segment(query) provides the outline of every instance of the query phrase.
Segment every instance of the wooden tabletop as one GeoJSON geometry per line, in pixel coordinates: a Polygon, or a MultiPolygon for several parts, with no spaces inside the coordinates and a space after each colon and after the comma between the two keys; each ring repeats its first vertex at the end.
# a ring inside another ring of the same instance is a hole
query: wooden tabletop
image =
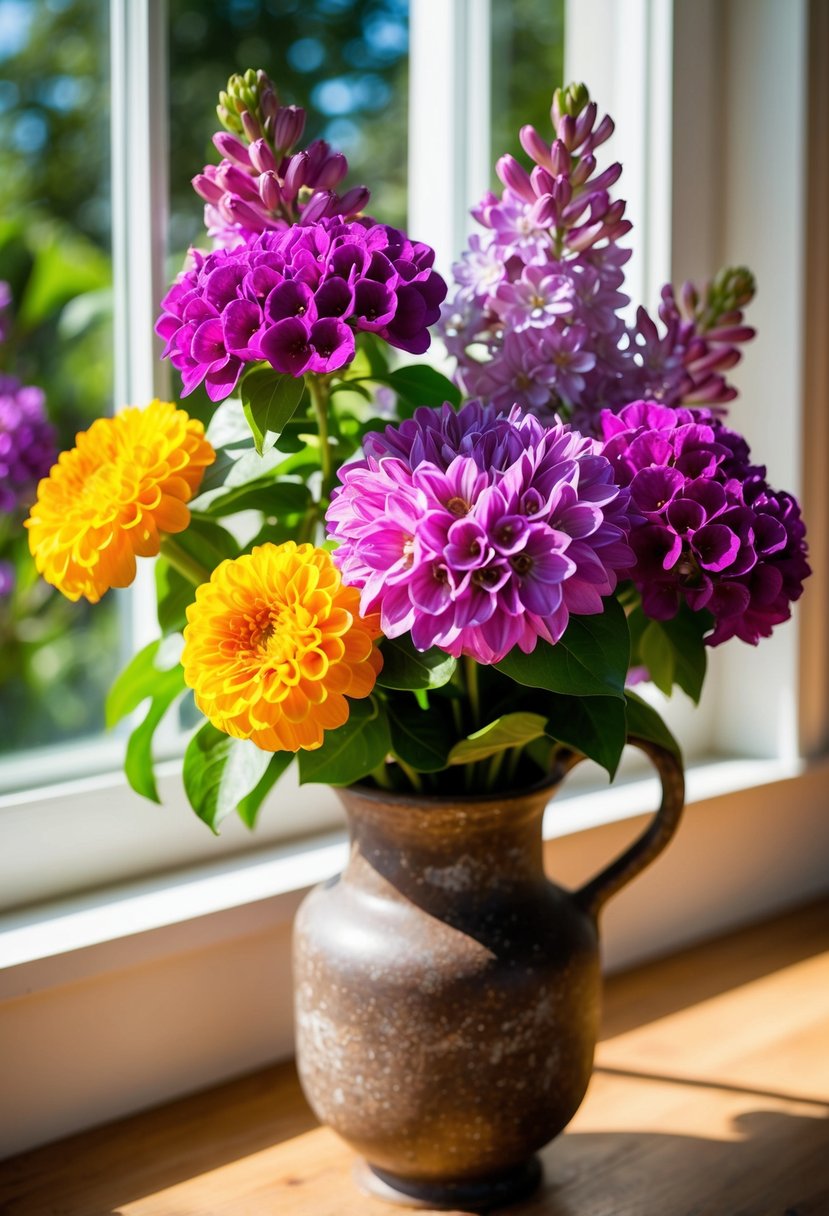
{"type": "MultiPolygon", "coordinates": [[[[814,906],[611,979],[606,988],[604,1031],[588,1096],[568,1131],[544,1151],[545,1185],[535,1198],[510,1210],[523,1216],[829,1216],[829,905],[814,906]]],[[[291,1066],[280,1066],[156,1110],[0,1163],[0,1213],[4,1216],[323,1216],[388,1216],[394,1209],[357,1191],[351,1179],[352,1156],[330,1131],[318,1127],[300,1094],[291,1066]]]]}

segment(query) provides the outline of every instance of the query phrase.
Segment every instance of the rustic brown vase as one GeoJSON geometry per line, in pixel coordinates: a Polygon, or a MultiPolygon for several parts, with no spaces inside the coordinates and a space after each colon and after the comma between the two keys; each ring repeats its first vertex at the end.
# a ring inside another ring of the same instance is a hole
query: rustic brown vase
{"type": "Polygon", "coordinates": [[[672,754],[648,742],[630,739],[650,756],[662,780],[662,805],[648,829],[623,855],[575,894],[548,882],[543,871],[541,826],[544,809],[572,761],[541,786],[512,795],[420,799],[356,786],[341,792],[351,831],[351,855],[345,873],[309,893],[297,916],[294,947],[298,1067],[303,1087],[315,1114],[338,1133],[364,1158],[361,1180],[371,1191],[413,1206],[486,1210],[529,1194],[541,1177],[535,1153],[565,1127],[582,1101],[591,1073],[601,1000],[596,917],[603,904],[663,850],[677,826],[683,803],[682,769],[672,754]]]}

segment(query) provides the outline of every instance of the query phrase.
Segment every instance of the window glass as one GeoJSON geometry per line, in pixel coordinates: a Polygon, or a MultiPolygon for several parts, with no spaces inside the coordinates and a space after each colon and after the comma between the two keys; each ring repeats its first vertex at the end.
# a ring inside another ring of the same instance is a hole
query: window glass
{"type": "Polygon", "coordinates": [[[69,603],[35,576],[22,525],[38,477],[46,471],[56,448],[72,446],[75,434],[112,406],[111,268],[109,178],[109,38],[107,5],[97,0],[0,0],[0,647],[0,754],[96,733],[103,725],[103,697],[119,662],[117,597],[97,606],[69,603]],[[42,407],[54,428],[51,437],[39,418],[42,407]]]}
{"type": "Polygon", "coordinates": [[[349,172],[342,189],[365,183],[373,195],[367,211],[394,225],[405,225],[406,210],[407,85],[408,75],[408,0],[226,0],[206,7],[201,0],[169,0],[171,164],[170,169],[171,210],[168,246],[179,269],[181,252],[192,242],[206,244],[200,202],[189,181],[205,164],[218,163],[219,157],[210,138],[220,128],[214,111],[218,93],[232,73],[262,67],[276,84],[281,103],[301,105],[308,112],[301,148],[314,138],[323,138],[349,158],[349,172]]]}
{"type": "Polygon", "coordinates": [[[524,124],[533,124],[544,138],[551,138],[550,105],[554,90],[563,84],[564,26],[564,0],[492,0],[491,19],[492,41],[491,74],[491,135],[492,189],[502,189],[494,173],[494,164],[501,155],[510,153],[524,163],[527,159],[520,147],[518,132],[524,124]]]}

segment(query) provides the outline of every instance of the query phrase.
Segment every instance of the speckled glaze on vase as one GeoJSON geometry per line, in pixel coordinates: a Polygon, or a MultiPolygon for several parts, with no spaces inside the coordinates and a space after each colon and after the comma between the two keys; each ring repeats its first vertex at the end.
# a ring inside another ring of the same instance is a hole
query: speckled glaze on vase
{"type": "Polygon", "coordinates": [[[653,745],[631,739],[649,753],[663,778],[663,804],[647,832],[620,858],[580,891],[571,894],[547,880],[543,868],[541,824],[544,810],[566,769],[535,789],[511,795],[422,799],[359,787],[340,791],[350,823],[351,855],[345,873],[309,893],[297,916],[294,948],[297,1054],[301,1082],[313,1110],[366,1160],[361,1182],[377,1193],[416,1206],[488,1209],[529,1194],[541,1177],[535,1153],[566,1126],[584,1097],[591,1072],[601,1002],[596,915],[604,902],[667,845],[682,808],[682,772],[674,757],[653,745]]]}

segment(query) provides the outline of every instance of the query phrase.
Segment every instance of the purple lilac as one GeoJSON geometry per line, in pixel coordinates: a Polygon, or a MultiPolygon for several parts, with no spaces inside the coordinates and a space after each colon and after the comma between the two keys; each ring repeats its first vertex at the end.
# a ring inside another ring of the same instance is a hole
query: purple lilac
{"type": "Polygon", "coordinates": [[[714,616],[714,630],[706,640],[713,647],[735,636],[754,644],[791,615],[790,603],[798,599],[810,570],[806,557],[805,530],[797,501],[789,494],[773,491],[765,480],[765,468],[751,464],[749,449],[743,437],[725,427],[710,411],[669,407],[653,401],[638,401],[625,406],[617,415],[607,410],[601,416],[605,455],[613,465],[617,482],[630,488],[633,523],[629,542],[637,560],[629,573],[641,593],[644,612],[656,621],[673,618],[683,601],[694,611],[706,610],[714,616]]]}
{"type": "Polygon", "coordinates": [[[294,151],[305,127],[305,111],[301,107],[280,105],[273,82],[262,72],[245,74],[251,78],[233,77],[229,83],[229,93],[222,93],[219,115],[227,129],[214,134],[213,141],[222,158],[220,165],[207,165],[191,182],[205,204],[205,225],[217,248],[234,248],[248,240],[252,234],[273,230],[281,231],[297,223],[306,224],[335,216],[353,218],[365,208],[370,196],[367,187],[357,186],[340,195],[335,191],[349,170],[346,157],[320,138],[313,141],[304,150],[294,151]]]}
{"type": "Polygon", "coordinates": [[[501,196],[489,192],[472,213],[485,231],[473,235],[460,263],[452,267],[456,286],[444,309],[441,328],[450,352],[457,360],[456,379],[466,393],[499,404],[518,401],[548,420],[560,414],[587,435],[600,433],[599,414],[645,396],[671,404],[723,404],[737,394],[724,375],[741,358],[739,346],[754,335],[743,323],[742,310],[754,292],[753,280],[744,270],[726,271],[701,294],[686,283],[678,302],[670,285],[663,289],[659,315],[664,333],[642,308],[630,330],[619,315],[629,301],[624,292],[624,267],[631,253],[618,243],[630,229],[622,201],[612,200],[609,191],[622,173],[618,162],[599,172],[594,150],[612,134],[612,120],[601,120],[583,85],[556,92],[551,112],[555,138],[550,144],[531,126],[520,130],[522,148],[535,164],[530,173],[511,156],[501,157],[496,168],[504,187],[501,196]],[[556,361],[544,363],[548,351],[569,355],[567,372],[555,373],[556,361]]]}
{"type": "Polygon", "coordinates": [[[447,286],[432,268],[434,253],[427,245],[410,241],[404,233],[366,219],[350,222],[337,217],[279,232],[265,232],[233,250],[220,249],[206,256],[193,249],[193,266],[178,277],[164,299],[156,331],[166,342],[164,353],[181,373],[185,396],[204,380],[207,393],[216,402],[233,392],[246,363],[265,359],[278,370],[298,377],[307,371],[325,373],[340,369],[354,357],[354,330],[372,332],[394,346],[412,353],[423,353],[431,343],[427,327],[437,321],[447,286]]]}
{"type": "Polygon", "coordinates": [[[456,657],[465,654],[485,664],[497,663],[516,646],[529,654],[539,638],[554,643],[564,634],[570,615],[603,612],[602,598],[615,590],[618,570],[629,566],[633,555],[626,542],[628,492],[615,484],[609,462],[600,453],[600,445],[560,424],[548,428],[515,406],[508,414],[472,401],[457,413],[446,403],[441,409],[419,408],[411,419],[364,439],[365,459],[343,468],[327,514],[330,536],[339,544],[333,555],[346,583],[360,588],[362,612],[380,611],[382,632],[391,638],[409,632],[420,651],[436,645],[456,657]]]}
{"type": "Polygon", "coordinates": [[[28,506],[38,481],[47,474],[56,458],[56,434],[45,414],[45,399],[42,389],[32,386],[22,386],[18,379],[0,374],[0,513],[11,514],[19,508],[28,506]]]}

